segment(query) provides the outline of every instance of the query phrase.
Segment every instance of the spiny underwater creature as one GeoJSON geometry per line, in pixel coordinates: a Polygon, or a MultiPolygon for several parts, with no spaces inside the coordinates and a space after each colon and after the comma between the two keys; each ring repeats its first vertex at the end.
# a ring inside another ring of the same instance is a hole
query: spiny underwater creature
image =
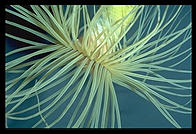
{"type": "Polygon", "coordinates": [[[191,10],[184,12],[187,6],[175,6],[121,5],[94,6],[76,5],[69,5],[65,6],[59,5],[33,5],[28,7],[24,7],[17,5],[12,5],[5,9],[6,13],[23,21],[17,22],[18,19],[5,19],[7,26],[17,28],[17,33],[13,34],[13,30],[6,28],[6,37],[22,42],[25,46],[17,48],[6,53],[6,62],[5,66],[6,74],[6,95],[5,99],[6,119],[6,127],[10,127],[8,121],[13,120],[23,121],[32,120],[35,122],[31,127],[44,127],[48,128],[55,127],[59,127],[59,123],[68,128],[89,127],[94,128],[121,127],[121,111],[116,90],[124,90],[122,89],[115,89],[114,86],[118,85],[130,90],[153,104],[167,120],[177,128],[181,127],[171,113],[191,114],[191,66],[186,61],[191,61],[191,49],[192,25],[190,16],[191,10]],[[21,31],[32,36],[29,37],[16,35],[21,31]],[[20,22],[28,22],[27,26],[20,22]],[[33,40],[33,36],[41,40],[33,40]],[[15,57],[10,60],[11,56],[15,57]],[[24,55],[16,55],[21,53],[24,55]]]}

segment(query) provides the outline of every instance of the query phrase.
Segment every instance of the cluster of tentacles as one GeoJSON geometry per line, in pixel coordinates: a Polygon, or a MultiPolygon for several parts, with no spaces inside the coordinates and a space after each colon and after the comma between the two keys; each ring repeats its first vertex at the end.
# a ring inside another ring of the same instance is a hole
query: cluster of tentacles
{"type": "MultiPolygon", "coordinates": [[[[6,30],[6,37],[25,43],[25,46],[18,48],[6,53],[6,59],[16,55],[16,58],[7,61],[5,67],[6,73],[6,120],[26,120],[33,119],[36,123],[31,127],[58,127],[59,121],[65,127],[121,127],[120,111],[116,93],[113,84],[117,84],[130,90],[149,101],[161,112],[164,117],[176,127],[181,127],[169,112],[170,111],[186,114],[191,114],[191,66],[185,62],[191,60],[191,47],[190,42],[192,35],[192,25],[190,15],[190,10],[184,14],[185,7],[181,6],[137,6],[126,15],[113,24],[107,13],[109,6],[57,6],[36,5],[30,6],[31,9],[16,5],[6,8],[6,13],[27,22],[31,25],[38,27],[39,30],[29,27],[10,19],[4,20],[8,26],[13,27],[46,41],[40,42],[28,39],[12,34],[12,31],[6,30]],[[134,15],[129,23],[126,21],[133,12],[134,15]],[[181,103],[175,101],[177,98],[182,99],[181,103]],[[181,68],[182,64],[186,64],[185,69],[181,68]],[[16,54],[26,52],[25,54],[19,56],[16,54]],[[121,26],[126,22],[126,28],[121,26]],[[62,122],[63,118],[67,121],[62,122]],[[14,78],[9,77],[14,75],[14,78]]],[[[6,122],[7,128],[10,125],[6,122]]]]}

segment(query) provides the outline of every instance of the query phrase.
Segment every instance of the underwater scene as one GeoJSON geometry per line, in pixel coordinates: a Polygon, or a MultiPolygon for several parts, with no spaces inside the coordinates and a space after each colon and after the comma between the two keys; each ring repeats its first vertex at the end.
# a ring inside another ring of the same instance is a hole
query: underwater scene
{"type": "Polygon", "coordinates": [[[5,25],[5,57],[5,74],[6,78],[5,87],[5,127],[8,128],[192,128],[192,5],[32,5],[26,6],[14,5],[6,6],[5,25]]]}

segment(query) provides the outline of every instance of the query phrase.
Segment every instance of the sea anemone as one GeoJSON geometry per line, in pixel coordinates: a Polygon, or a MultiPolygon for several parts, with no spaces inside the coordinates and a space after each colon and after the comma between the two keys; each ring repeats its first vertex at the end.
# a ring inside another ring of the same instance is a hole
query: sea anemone
{"type": "MultiPolygon", "coordinates": [[[[18,46],[11,51],[7,50],[5,67],[6,73],[6,84],[5,109],[6,127],[12,127],[9,123],[10,120],[22,121],[28,127],[27,121],[32,119],[34,124],[30,123],[31,127],[43,127],[47,128],[63,126],[67,128],[90,127],[94,128],[121,127],[121,110],[117,92],[127,89],[135,93],[149,102],[176,128],[182,127],[173,117],[171,113],[191,114],[191,42],[192,33],[191,13],[190,6],[164,6],[154,5],[150,6],[146,5],[106,5],[100,6],[70,5],[65,6],[59,5],[35,5],[22,7],[18,5],[12,5],[6,8],[6,35],[8,42],[12,39],[16,40],[15,46],[18,46]],[[126,88],[115,88],[116,85],[126,88]]],[[[125,105],[132,108],[137,107],[129,105],[130,101],[138,101],[131,98],[125,105]]]]}

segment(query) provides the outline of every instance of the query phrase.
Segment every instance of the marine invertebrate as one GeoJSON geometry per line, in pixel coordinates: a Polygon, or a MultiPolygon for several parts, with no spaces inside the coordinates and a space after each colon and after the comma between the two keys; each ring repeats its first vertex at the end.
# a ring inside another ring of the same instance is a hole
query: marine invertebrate
{"type": "Polygon", "coordinates": [[[114,83],[129,89],[153,104],[171,124],[179,128],[180,126],[168,111],[172,111],[184,114],[191,114],[191,107],[189,105],[191,101],[191,70],[186,70],[179,68],[180,64],[191,57],[191,46],[187,46],[187,42],[191,40],[191,19],[184,25],[184,21],[190,13],[181,14],[184,7],[179,5],[171,9],[170,6],[100,6],[101,7],[92,6],[93,12],[91,15],[87,6],[66,6],[65,11],[63,6],[59,6],[53,5],[49,6],[43,5],[39,6],[35,5],[31,6],[31,11],[21,6],[15,5],[11,7],[15,10],[6,9],[6,12],[26,21],[47,32],[47,34],[6,19],[6,24],[16,27],[46,40],[47,42],[38,42],[13,35],[10,33],[6,33],[7,37],[24,42],[27,46],[6,53],[6,57],[21,52],[28,50],[34,50],[34,51],[7,62],[6,65],[6,73],[17,73],[19,76],[6,82],[6,119],[25,120],[39,118],[33,127],[37,127],[41,124],[48,128],[55,126],[64,118],[66,118],[65,127],[121,127],[121,123],[119,107],[116,92],[114,88],[114,83]],[[169,95],[177,97],[183,98],[184,103],[178,103],[171,99],[169,95]],[[176,72],[186,79],[181,79],[174,75],[173,78],[169,78],[169,72],[176,72]],[[31,106],[21,107],[26,101],[33,101],[33,99],[37,99],[31,106]],[[43,55],[41,57],[33,58],[39,55],[43,55]],[[56,114],[56,118],[50,116],[56,114]],[[184,90],[186,94],[180,92],[184,90]],[[47,96],[43,96],[47,91],[47,96]],[[58,109],[62,106],[62,110],[58,109]],[[26,115],[23,113],[30,113],[26,115]]]}

